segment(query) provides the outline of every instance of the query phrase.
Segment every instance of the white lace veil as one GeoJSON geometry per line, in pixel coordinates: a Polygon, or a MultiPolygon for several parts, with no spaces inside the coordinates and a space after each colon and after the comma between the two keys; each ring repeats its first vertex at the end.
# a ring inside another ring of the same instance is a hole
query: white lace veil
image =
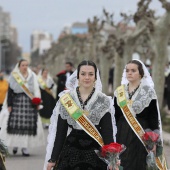
{"type": "MultiPolygon", "coordinates": [[[[18,63],[17,63],[11,73],[13,72],[17,72],[21,77],[21,75],[18,65],[20,64],[18,63]]],[[[6,110],[7,106],[7,95],[6,93],[6,97],[4,101],[2,109],[3,108],[5,108],[6,110]]],[[[36,89],[35,90],[37,93],[37,96],[35,97],[40,97],[40,94],[38,86],[35,86],[36,89]],[[39,92],[37,92],[37,91],[38,91],[39,92]]],[[[30,68],[28,67],[27,69],[29,76],[33,73],[32,72],[30,68]]],[[[9,79],[8,81],[10,81],[10,76],[9,79]]],[[[35,77],[34,80],[35,82],[35,77]]],[[[34,84],[35,84],[35,83],[34,82],[34,84]]]]}
{"type": "MultiPolygon", "coordinates": [[[[141,63],[142,64],[143,72],[144,70],[144,75],[142,79],[141,80],[141,84],[143,85],[147,85],[153,88],[154,88],[154,83],[147,68],[146,67],[143,62],[137,59],[132,59],[135,60],[141,63]]],[[[126,77],[126,68],[127,64],[124,69],[122,77],[121,84],[128,84],[129,82],[126,77]]]]}
{"type": "MultiPolygon", "coordinates": [[[[73,90],[78,86],[77,71],[76,69],[73,73],[68,79],[66,83],[66,88],[69,90],[73,90]]],[[[97,68],[97,79],[95,83],[95,88],[100,91],[102,91],[102,85],[100,77],[99,71],[97,68]]]]}
{"type": "MultiPolygon", "coordinates": [[[[135,60],[141,63],[142,64],[143,72],[144,70],[144,75],[142,79],[141,80],[141,84],[142,86],[146,85],[152,87],[150,88],[154,89],[154,83],[151,76],[150,75],[149,71],[148,70],[142,61],[137,59],[132,59],[135,60]]],[[[160,113],[158,101],[157,99],[157,103],[158,117],[159,125],[160,135],[163,143],[162,130],[162,126],[160,113]]],[[[121,84],[123,84],[127,85],[129,82],[126,77],[126,68],[127,64],[124,69],[122,77],[121,84]]]]}
{"type": "MultiPolygon", "coordinates": [[[[66,83],[66,88],[69,90],[67,91],[72,91],[78,86],[77,71],[76,69],[73,73],[68,79],[66,83]]],[[[111,107],[114,105],[113,103],[113,99],[109,96],[108,95],[111,104],[109,105],[111,106],[110,108],[112,118],[113,132],[114,132],[113,136],[115,141],[116,141],[116,136],[117,130],[115,120],[115,116],[114,118],[115,111],[113,107],[111,107]]],[[[95,89],[98,91],[102,92],[102,85],[100,77],[99,71],[97,68],[97,75],[96,73],[97,78],[95,82],[95,89]]],[[[58,95],[61,96],[63,96],[61,95],[65,92],[62,92],[58,95]]]]}

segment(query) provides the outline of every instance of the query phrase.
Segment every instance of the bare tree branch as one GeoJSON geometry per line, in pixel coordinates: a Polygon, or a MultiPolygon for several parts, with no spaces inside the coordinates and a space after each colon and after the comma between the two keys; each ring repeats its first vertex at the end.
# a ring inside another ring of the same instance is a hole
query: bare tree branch
{"type": "Polygon", "coordinates": [[[134,22],[137,23],[141,20],[147,18],[147,17],[151,17],[154,18],[154,16],[155,12],[153,10],[149,9],[149,5],[151,1],[152,0],[140,0],[138,3],[138,8],[135,14],[134,15],[134,22]]]}
{"type": "Polygon", "coordinates": [[[170,2],[168,2],[165,0],[159,0],[161,3],[163,8],[167,10],[165,11],[170,11],[170,2]]]}
{"type": "Polygon", "coordinates": [[[128,15],[125,13],[120,13],[120,14],[123,18],[123,20],[119,22],[123,22],[127,24],[133,19],[133,15],[132,14],[128,15]]]}
{"type": "Polygon", "coordinates": [[[109,12],[108,12],[104,9],[103,8],[103,13],[105,18],[104,21],[110,25],[112,26],[116,26],[114,24],[113,18],[114,14],[112,13],[113,14],[109,14],[109,12]]]}

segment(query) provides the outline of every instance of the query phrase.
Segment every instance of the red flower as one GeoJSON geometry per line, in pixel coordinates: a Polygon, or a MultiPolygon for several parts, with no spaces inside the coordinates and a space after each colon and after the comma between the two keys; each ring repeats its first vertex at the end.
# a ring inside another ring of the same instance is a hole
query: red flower
{"type": "Polygon", "coordinates": [[[39,105],[41,103],[41,99],[37,97],[34,97],[32,100],[32,104],[37,105],[39,105]]]}
{"type": "Polygon", "coordinates": [[[153,142],[157,142],[157,141],[159,138],[159,134],[156,133],[152,131],[148,131],[150,132],[145,132],[145,133],[142,138],[143,138],[144,142],[145,141],[151,140],[153,142]]]}
{"type": "Polygon", "coordinates": [[[122,152],[123,148],[124,149],[123,145],[116,143],[111,143],[108,145],[104,145],[101,150],[101,154],[104,158],[107,154],[109,154],[116,153],[114,154],[122,152]]]}

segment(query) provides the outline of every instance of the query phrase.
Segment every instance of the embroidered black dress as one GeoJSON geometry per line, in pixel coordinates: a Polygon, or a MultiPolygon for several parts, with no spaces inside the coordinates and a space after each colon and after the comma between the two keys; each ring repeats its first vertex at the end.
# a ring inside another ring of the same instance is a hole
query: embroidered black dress
{"type": "MultiPolygon", "coordinates": [[[[32,104],[31,100],[26,94],[21,87],[16,81],[12,75],[11,75],[9,79],[9,88],[8,93],[7,102],[3,109],[2,108],[0,119],[1,129],[0,134],[1,138],[5,143],[7,146],[12,147],[20,147],[24,148],[40,146],[44,145],[44,134],[40,117],[37,110],[35,105],[32,104]],[[12,107],[12,111],[9,113],[7,109],[7,107],[12,107]]],[[[28,69],[29,74],[26,80],[25,85],[34,96],[39,97],[40,97],[40,93],[38,83],[36,76],[32,71],[28,69]]],[[[18,73],[23,81],[25,81],[19,71],[18,73]]]]}
{"type": "Polygon", "coordinates": [[[28,135],[33,135],[33,136],[37,134],[37,122],[38,116],[36,107],[31,103],[31,99],[24,93],[20,93],[16,94],[9,86],[8,95],[8,106],[12,106],[12,110],[9,116],[8,123],[7,131],[9,134],[28,135]]]}
{"type": "MultiPolygon", "coordinates": [[[[56,170],[107,170],[107,165],[100,159],[99,159],[94,150],[101,148],[98,143],[81,129],[76,129],[77,126],[75,121],[67,116],[69,116],[62,105],[59,110],[66,113],[58,114],[58,118],[57,129],[54,144],[51,156],[51,160],[58,161],[57,165],[56,170]],[[72,130],[70,134],[67,136],[68,127],[71,127],[72,130]]],[[[95,92],[92,97],[89,101],[91,104],[85,109],[91,108],[91,112],[88,117],[93,123],[97,121],[100,122],[95,125],[104,140],[104,144],[108,144],[113,142],[113,133],[111,113],[109,112],[101,113],[101,116],[99,111],[103,112],[109,108],[109,102],[108,98],[101,93],[99,97],[95,92]],[[98,115],[98,117],[95,116],[98,115]]],[[[78,97],[72,96],[78,102],[78,97]]]]}
{"type": "MultiPolygon", "coordinates": [[[[146,159],[147,153],[143,145],[131,128],[128,123],[124,117],[122,112],[117,102],[117,98],[115,97],[114,101],[115,111],[115,115],[117,128],[117,132],[116,139],[118,143],[124,144],[127,148],[122,154],[120,157],[121,159],[121,166],[123,166],[124,170],[146,170],[146,159]]],[[[136,118],[144,130],[148,128],[152,130],[158,129],[158,113],[156,101],[153,96],[154,95],[152,89],[151,91],[146,88],[147,89],[143,88],[140,87],[137,91],[138,95],[137,93],[135,97],[136,103],[134,101],[132,108],[138,112],[142,109],[141,113],[136,114],[136,118]],[[143,110],[141,106],[145,106],[143,110]],[[149,105],[145,107],[146,103],[149,105]],[[143,95],[140,94],[144,91],[143,95]],[[151,101],[146,101],[149,100],[151,101]]]]}

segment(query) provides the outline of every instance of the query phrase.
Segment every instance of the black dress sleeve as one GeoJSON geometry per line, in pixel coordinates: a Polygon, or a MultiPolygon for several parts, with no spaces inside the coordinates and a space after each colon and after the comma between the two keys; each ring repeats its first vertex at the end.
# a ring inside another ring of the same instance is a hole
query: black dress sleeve
{"type": "Polygon", "coordinates": [[[123,116],[123,114],[120,108],[117,103],[117,99],[118,98],[114,97],[114,104],[115,110],[115,114],[116,124],[118,122],[121,116],[123,116]]]}
{"type": "Polygon", "coordinates": [[[13,98],[15,94],[14,94],[13,90],[9,87],[8,88],[8,92],[7,99],[7,103],[8,107],[10,107],[14,104],[12,104],[13,102],[13,98]]]}
{"type": "Polygon", "coordinates": [[[104,144],[111,144],[109,143],[113,142],[113,133],[112,120],[111,115],[108,111],[102,118],[100,121],[100,124],[99,124],[101,128],[100,132],[102,137],[104,141],[104,144]]]}
{"type": "Polygon", "coordinates": [[[149,128],[152,130],[158,129],[159,127],[159,123],[161,122],[158,122],[158,115],[157,104],[157,100],[153,99],[155,100],[152,100],[149,106],[149,114],[148,112],[149,116],[149,128]]]}
{"type": "Polygon", "coordinates": [[[51,159],[49,160],[57,161],[59,157],[61,151],[63,147],[67,134],[68,127],[67,120],[63,120],[59,114],[58,119],[57,128],[56,135],[54,143],[54,146],[52,152],[51,159]]]}

